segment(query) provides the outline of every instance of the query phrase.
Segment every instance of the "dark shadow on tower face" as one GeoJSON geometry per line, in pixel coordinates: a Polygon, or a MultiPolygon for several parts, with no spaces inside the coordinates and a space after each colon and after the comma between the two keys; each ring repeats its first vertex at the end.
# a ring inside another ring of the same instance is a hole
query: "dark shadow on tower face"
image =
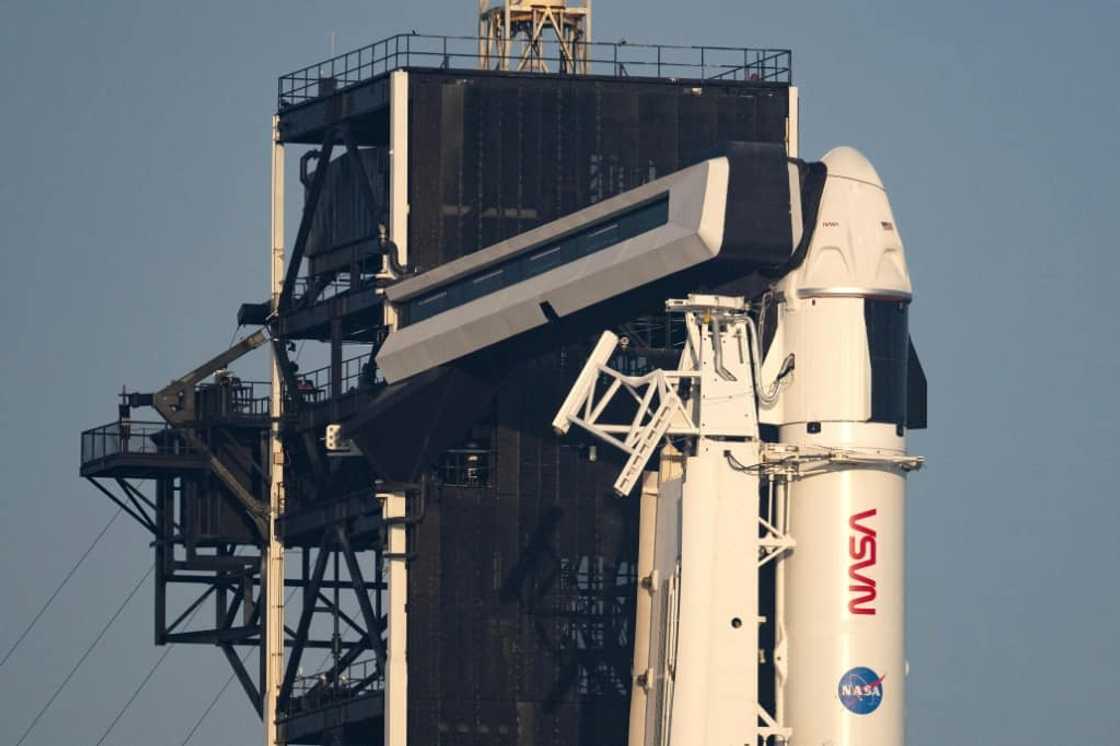
{"type": "Polygon", "coordinates": [[[559,574],[560,558],[556,548],[557,532],[564,512],[559,506],[552,506],[545,511],[520,554],[517,562],[503,581],[500,596],[502,603],[517,602],[524,612],[533,613],[537,610],[538,604],[552,589],[559,574]]]}

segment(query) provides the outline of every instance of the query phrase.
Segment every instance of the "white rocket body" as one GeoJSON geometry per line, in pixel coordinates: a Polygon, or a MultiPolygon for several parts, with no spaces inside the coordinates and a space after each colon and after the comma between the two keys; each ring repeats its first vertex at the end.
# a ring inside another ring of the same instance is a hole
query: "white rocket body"
{"type": "MultiPolygon", "coordinates": [[[[905,472],[882,461],[862,464],[826,462],[803,470],[788,486],[789,530],[797,546],[778,564],[778,719],[792,729],[792,746],[900,746],[905,741],[905,472]]],[[[822,447],[890,457],[905,455],[907,327],[905,315],[912,292],[902,246],[883,184],[868,161],[852,148],[837,148],[822,158],[829,171],[818,210],[817,223],[803,263],[778,283],[776,334],[765,356],[763,380],[773,380],[787,355],[795,355],[795,368],[774,406],[760,410],[761,422],[778,425],[780,441],[807,450],[822,447]]]]}

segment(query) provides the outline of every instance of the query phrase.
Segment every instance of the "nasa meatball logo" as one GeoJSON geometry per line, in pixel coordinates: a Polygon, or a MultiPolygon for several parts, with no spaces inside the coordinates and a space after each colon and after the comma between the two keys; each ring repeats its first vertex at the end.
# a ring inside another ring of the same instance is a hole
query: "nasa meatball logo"
{"type": "Polygon", "coordinates": [[[865,667],[854,667],[841,677],[838,688],[839,699],[845,708],[853,713],[860,715],[872,714],[879,706],[883,697],[883,682],[886,677],[877,675],[872,669],[865,667]]]}

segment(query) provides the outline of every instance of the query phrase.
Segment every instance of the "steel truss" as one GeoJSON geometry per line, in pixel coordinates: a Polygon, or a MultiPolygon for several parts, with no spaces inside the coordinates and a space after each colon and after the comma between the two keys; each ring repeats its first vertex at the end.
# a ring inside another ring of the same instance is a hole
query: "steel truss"
{"type": "Polygon", "coordinates": [[[490,0],[479,0],[479,67],[486,69],[587,74],[588,70],[587,46],[591,37],[591,15],[590,0],[586,0],[579,6],[568,6],[565,0],[507,0],[503,6],[490,7],[490,0]],[[557,70],[551,71],[547,62],[551,59],[556,62],[557,70]],[[555,46],[555,54],[546,53],[546,46],[555,46]]]}
{"type": "MultiPolygon", "coordinates": [[[[174,504],[181,490],[178,477],[139,480],[86,478],[152,536],[156,555],[154,626],[156,644],[195,644],[219,646],[258,715],[262,707],[260,686],[236,649],[262,645],[264,597],[261,580],[261,554],[257,544],[217,543],[206,548],[186,543],[174,504]],[[187,604],[174,617],[169,612],[169,599],[180,588],[187,604]],[[187,629],[189,623],[208,607],[210,622],[187,629]],[[145,494],[148,486],[154,486],[154,495],[145,494]]],[[[359,546],[345,519],[327,527],[316,545],[302,547],[296,575],[285,578],[284,587],[302,602],[296,628],[285,627],[285,646],[289,651],[281,693],[282,713],[301,709],[301,703],[293,700],[293,689],[301,697],[330,690],[335,701],[343,689],[349,698],[380,688],[384,669],[386,615],[382,607],[382,593],[388,588],[383,577],[384,553],[379,546],[368,548],[368,538],[359,546]],[[306,678],[300,675],[306,650],[330,650],[329,667],[306,678]],[[361,665],[365,675],[355,679],[349,672],[367,651],[373,659],[361,665]],[[345,602],[350,593],[360,612],[355,619],[345,602]],[[314,686],[299,679],[314,679],[314,686]]]]}
{"type": "MultiPolygon", "coordinates": [[[[299,298],[295,294],[315,215],[321,202],[333,150],[340,142],[346,147],[372,210],[374,197],[355,136],[346,123],[327,128],[320,145],[305,161],[305,206],[286,270],[283,265],[272,315],[261,319],[266,326],[152,394],[125,394],[120,422],[83,434],[83,476],[151,535],[156,558],[154,628],[156,644],[198,644],[219,646],[258,714],[266,713],[266,677],[267,619],[266,547],[282,522],[292,516],[292,535],[283,537],[288,550],[301,550],[277,587],[298,600],[299,615],[283,628],[283,649],[288,651],[274,695],[278,720],[291,719],[318,707],[380,691],[385,680],[386,616],[382,598],[387,588],[381,507],[371,487],[360,495],[339,492],[366,483],[360,471],[329,464],[314,428],[305,421],[313,406],[296,377],[282,322],[313,307],[337,273],[309,277],[299,298]],[[280,380],[270,413],[254,399],[252,407],[207,407],[205,399],[219,389],[204,381],[265,342],[270,342],[280,380]],[[167,424],[142,428],[130,420],[132,407],[152,406],[167,424]],[[302,675],[308,649],[328,651],[325,670],[302,675]],[[281,487],[279,504],[269,495],[274,463],[278,469],[293,465],[281,487]],[[262,650],[260,672],[251,674],[238,650],[255,646],[262,650]],[[277,425],[279,446],[269,447],[268,434],[277,425]],[[172,599],[186,602],[179,614],[170,612],[172,599]]],[[[351,266],[351,286],[405,271],[383,234],[368,237],[374,249],[351,266]]],[[[332,348],[341,351],[341,334],[332,334],[332,348]]],[[[341,384],[335,381],[331,397],[340,395],[341,384]]]]}

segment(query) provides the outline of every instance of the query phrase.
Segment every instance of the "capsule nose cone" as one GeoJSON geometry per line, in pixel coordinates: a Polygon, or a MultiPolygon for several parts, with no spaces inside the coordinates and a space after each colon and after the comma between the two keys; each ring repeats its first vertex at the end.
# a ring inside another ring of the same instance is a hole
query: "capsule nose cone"
{"type": "Polygon", "coordinates": [[[821,160],[826,164],[829,177],[837,177],[850,179],[863,182],[884,189],[883,184],[876,170],[865,156],[854,148],[847,146],[840,146],[829,151],[821,160]]]}
{"type": "Polygon", "coordinates": [[[912,292],[901,239],[892,214],[887,193],[874,167],[859,151],[849,147],[837,147],[821,158],[829,172],[820,201],[817,221],[804,262],[796,272],[790,274],[785,290],[794,290],[802,297],[832,296],[908,298],[912,292]]]}

